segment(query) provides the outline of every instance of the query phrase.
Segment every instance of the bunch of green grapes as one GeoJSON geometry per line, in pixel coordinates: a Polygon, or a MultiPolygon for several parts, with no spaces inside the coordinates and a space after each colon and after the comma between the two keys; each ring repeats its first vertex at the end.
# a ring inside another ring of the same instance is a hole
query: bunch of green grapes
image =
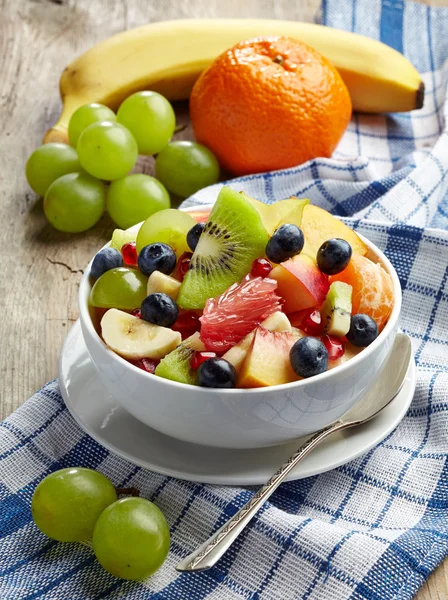
{"type": "Polygon", "coordinates": [[[169,101],[157,92],[143,91],[129,96],[121,105],[116,114],[107,106],[95,103],[82,106],[73,113],[68,126],[68,137],[70,144],[50,143],[37,148],[29,158],[26,167],[26,177],[31,188],[44,198],[44,212],[49,222],[58,230],[72,233],[85,231],[96,224],[106,209],[120,228],[125,229],[145,220],[156,212],[169,209],[171,204],[169,191],[181,197],[188,197],[203,187],[216,183],[219,177],[219,165],[214,155],[202,145],[192,142],[170,142],[175,130],[175,113],[169,101]],[[156,162],[157,179],[143,174],[129,174],[135,166],[139,155],[157,155],[156,162]]]}
{"type": "Polygon", "coordinates": [[[151,502],[143,498],[129,497],[118,500],[116,491],[109,479],[102,474],[87,468],[67,468],[52,473],[40,482],[34,492],[32,500],[32,513],[34,522],[42,532],[52,539],[65,542],[83,541],[92,538],[94,552],[101,565],[112,574],[118,577],[134,580],[142,579],[154,573],[164,562],[169,550],[170,542],[169,528],[163,513],[151,502]]]}

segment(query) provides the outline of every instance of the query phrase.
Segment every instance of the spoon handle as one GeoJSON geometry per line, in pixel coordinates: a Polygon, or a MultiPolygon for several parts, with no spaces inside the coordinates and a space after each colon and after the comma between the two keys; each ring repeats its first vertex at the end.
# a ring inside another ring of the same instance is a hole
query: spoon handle
{"type": "Polygon", "coordinates": [[[291,456],[269,480],[266,484],[261,487],[249,501],[218,530],[206,541],[177,565],[175,570],[182,571],[199,571],[206,570],[214,566],[227,550],[256,513],[287,476],[298,464],[305,457],[328,436],[341,429],[347,427],[347,423],[336,421],[311,437],[291,456]]]}

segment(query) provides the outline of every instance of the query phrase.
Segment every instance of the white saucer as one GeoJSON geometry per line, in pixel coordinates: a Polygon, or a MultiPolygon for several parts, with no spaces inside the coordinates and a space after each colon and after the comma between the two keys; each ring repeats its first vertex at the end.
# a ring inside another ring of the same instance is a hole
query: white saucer
{"type": "MultiPolygon", "coordinates": [[[[145,468],[167,475],[192,481],[225,485],[251,485],[264,483],[277,469],[301,444],[301,440],[275,447],[245,450],[232,450],[206,447],[183,442],[167,436],[145,425],[132,416],[107,394],[97,378],[95,369],[89,357],[83,338],[79,321],[77,321],[66,338],[59,362],[59,381],[62,394],[69,411],[81,427],[98,442],[114,453],[145,468]]],[[[411,402],[415,387],[415,365],[412,360],[403,389],[393,402],[383,410],[379,416],[362,426],[335,434],[310,454],[290,475],[288,479],[293,480],[315,475],[332,469],[348,462],[369,450],[385,438],[398,424],[404,416],[411,402]]]]}

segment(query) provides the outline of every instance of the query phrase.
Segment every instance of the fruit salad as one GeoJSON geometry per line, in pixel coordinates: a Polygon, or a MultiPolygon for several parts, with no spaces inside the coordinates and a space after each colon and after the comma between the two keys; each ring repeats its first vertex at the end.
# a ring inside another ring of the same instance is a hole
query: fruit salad
{"type": "Polygon", "coordinates": [[[348,360],[374,341],[386,324],[393,307],[393,288],[391,278],[385,270],[366,256],[369,250],[356,233],[332,215],[305,199],[291,198],[269,205],[223,186],[210,213],[166,209],[151,215],[137,231],[115,230],[110,245],[94,257],[90,271],[92,282],[90,303],[96,313],[98,330],[107,346],[123,358],[152,375],[186,384],[214,388],[255,388],[284,384],[317,375],[348,360]]]}

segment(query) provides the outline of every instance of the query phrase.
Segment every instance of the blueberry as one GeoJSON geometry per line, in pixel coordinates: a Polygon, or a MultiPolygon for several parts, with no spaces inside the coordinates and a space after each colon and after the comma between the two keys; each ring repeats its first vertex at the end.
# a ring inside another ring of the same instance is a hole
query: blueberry
{"type": "Polygon", "coordinates": [[[200,237],[205,227],[205,223],[197,223],[188,231],[186,239],[189,247],[194,252],[198,243],[200,237]]]}
{"type": "Polygon", "coordinates": [[[97,253],[94,258],[92,264],[90,272],[94,279],[98,279],[102,274],[111,269],[123,266],[123,259],[122,255],[118,249],[108,247],[102,250],[97,253]]]}
{"type": "Polygon", "coordinates": [[[321,245],[317,253],[317,263],[320,270],[327,275],[334,275],[344,270],[349,263],[352,255],[352,249],[349,243],[342,239],[334,238],[328,240],[321,245]]]}
{"type": "Polygon", "coordinates": [[[143,319],[151,323],[164,327],[171,327],[176,321],[178,317],[178,307],[171,297],[164,293],[154,293],[145,298],[141,306],[141,315],[143,319]]]}
{"type": "Polygon", "coordinates": [[[304,235],[301,229],[293,224],[284,224],[275,230],[266,247],[266,255],[269,260],[275,263],[280,263],[295,255],[300,253],[304,245],[304,235]]]}
{"type": "Polygon", "coordinates": [[[153,243],[142,248],[138,257],[138,267],[142,273],[148,276],[157,270],[167,275],[170,275],[176,266],[176,256],[174,250],[169,245],[162,243],[153,243]]]}
{"type": "Polygon", "coordinates": [[[365,314],[356,314],[351,317],[350,328],[346,336],[348,341],[355,346],[360,347],[365,347],[372,343],[378,337],[378,328],[376,322],[369,316],[365,314]]]}
{"type": "Polygon", "coordinates": [[[321,341],[312,337],[304,337],[295,342],[290,351],[290,359],[291,365],[295,373],[300,377],[307,378],[321,373],[327,370],[328,362],[328,351],[321,341]]]}
{"type": "Polygon", "coordinates": [[[234,366],[226,360],[221,358],[209,358],[201,364],[198,370],[198,382],[200,386],[211,388],[235,388],[237,375],[234,366]]]}

